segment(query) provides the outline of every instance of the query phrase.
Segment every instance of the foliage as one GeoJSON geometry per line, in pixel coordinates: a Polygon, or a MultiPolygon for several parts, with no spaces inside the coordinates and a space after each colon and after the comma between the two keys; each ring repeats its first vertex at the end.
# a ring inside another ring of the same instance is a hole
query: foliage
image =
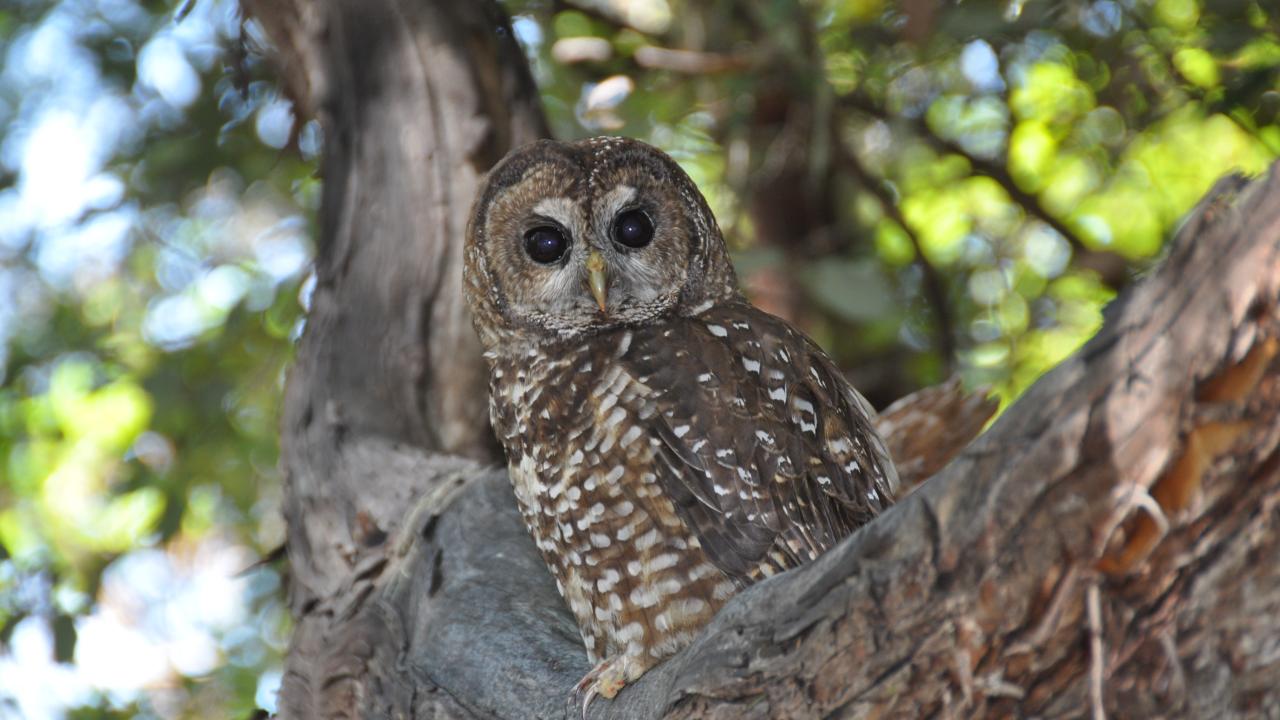
{"type": "MultiPolygon", "coordinates": [[[[277,424],[284,371],[300,326],[319,181],[314,176],[319,139],[314,123],[296,126],[229,0],[199,0],[188,6],[131,0],[21,0],[0,13],[0,448],[0,715],[98,717],[245,717],[270,700],[287,626],[279,569],[269,564],[234,577],[280,543],[277,424]]],[[[673,153],[704,190],[730,240],[746,288],[757,302],[796,321],[830,350],[878,405],[957,370],[972,386],[990,384],[1006,403],[1093,334],[1105,304],[1152,263],[1179,220],[1220,174],[1261,171],[1280,151],[1280,12],[1261,0],[1069,0],[1062,2],[893,3],[886,0],[506,0],[559,137],[620,133],[647,139],[673,153]]]]}
{"type": "Polygon", "coordinates": [[[5,72],[0,80],[4,175],[0,179],[0,498],[0,626],[9,657],[0,661],[0,716],[41,714],[80,704],[77,717],[248,717],[263,673],[279,663],[287,621],[275,568],[263,568],[235,577],[280,542],[276,423],[283,375],[300,315],[298,292],[310,253],[308,220],[318,189],[310,160],[280,149],[289,135],[289,112],[252,58],[236,59],[241,29],[233,3],[201,3],[180,19],[162,3],[64,1],[20,4],[0,11],[5,72]],[[68,674],[48,662],[75,663],[68,674]]]}
{"type": "Polygon", "coordinates": [[[1206,3],[1199,0],[917,3],[858,0],[775,2],[513,2],[555,127],[563,137],[612,132],[644,137],[673,152],[706,191],[739,258],[746,285],[762,303],[800,323],[843,361],[880,404],[958,370],[971,385],[990,384],[1006,403],[1085,340],[1099,327],[1101,306],[1152,262],[1181,216],[1226,172],[1259,173],[1280,151],[1280,12],[1259,0],[1206,3]]]}

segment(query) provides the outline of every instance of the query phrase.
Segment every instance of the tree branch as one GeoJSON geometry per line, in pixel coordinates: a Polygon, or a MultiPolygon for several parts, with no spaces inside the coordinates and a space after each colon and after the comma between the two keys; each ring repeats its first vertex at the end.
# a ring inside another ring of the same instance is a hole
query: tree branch
{"type": "MultiPolygon", "coordinates": [[[[1211,717],[1223,708],[1265,707],[1280,700],[1272,682],[1280,660],[1255,638],[1276,636],[1280,605],[1280,567],[1256,560],[1280,553],[1280,370],[1276,366],[1277,302],[1280,298],[1280,174],[1246,187],[1232,180],[1188,225],[1167,265],[1112,306],[1105,329],[1083,351],[1035,385],[974,447],[888,513],[815,563],[750,589],[731,602],[691,648],[653,671],[611,704],[599,702],[592,717],[809,717],[880,712],[917,715],[945,710],[974,714],[1077,714],[1096,700],[1129,713],[1211,717]],[[1151,545],[1143,538],[1143,519],[1159,513],[1169,528],[1151,545]],[[1089,624],[1086,599],[1096,593],[1101,622],[1089,624]]],[[[406,488],[390,506],[420,508],[396,523],[389,539],[352,566],[350,584],[322,602],[329,627],[307,650],[342,683],[348,709],[372,718],[423,711],[424,698],[452,716],[559,717],[572,682],[589,668],[574,628],[513,508],[505,475],[401,448],[352,446],[343,452],[339,476],[382,476],[380,488],[406,488]],[[461,486],[452,502],[420,499],[453,484],[461,486]],[[386,458],[401,455],[407,468],[387,478],[386,458]]]]}
{"type": "MultiPolygon", "coordinates": [[[[491,462],[500,457],[487,423],[487,375],[461,294],[461,241],[479,178],[511,148],[548,134],[536,89],[507,19],[492,2],[456,3],[391,0],[244,0],[244,9],[271,36],[290,95],[302,112],[314,112],[324,128],[323,191],[312,306],[286,392],[282,437],[291,603],[296,625],[280,701],[281,715],[311,719],[338,711],[359,699],[346,693],[371,678],[361,671],[362,652],[383,652],[398,636],[373,638],[365,581],[387,566],[387,534],[404,522],[407,504],[463,456],[491,462]],[[365,454],[370,447],[385,449],[376,458],[365,454]],[[359,647],[340,644],[346,632],[359,647]]],[[[424,686],[405,680],[399,687],[418,693],[424,686]]]]}
{"type": "Polygon", "coordinates": [[[887,122],[904,122],[919,137],[941,152],[954,154],[966,159],[974,173],[991,179],[1001,186],[1012,201],[1038,220],[1049,226],[1073,247],[1075,266],[1096,271],[1103,283],[1116,291],[1128,284],[1127,261],[1115,252],[1094,250],[1086,246],[1082,239],[1060,219],[1044,207],[1037,195],[1022,190],[1002,164],[973,154],[956,142],[938,135],[923,118],[894,117],[868,97],[854,93],[840,97],[840,104],[887,122]]]}
{"type": "MultiPolygon", "coordinates": [[[[880,518],[816,561],[737,595],[690,647],[609,701],[592,706],[592,717],[761,717],[1085,714],[1093,706],[1134,715],[1244,716],[1279,705],[1280,566],[1268,559],[1280,556],[1280,318],[1280,167],[1264,180],[1224,180],[1184,226],[1165,265],[1113,302],[1100,335],[1035,386],[965,453],[880,518]]],[[[474,383],[476,359],[462,343],[459,288],[450,278],[475,177],[506,147],[543,131],[529,78],[495,57],[520,57],[492,4],[293,0],[312,50],[292,60],[325,91],[315,103],[326,123],[326,178],[316,298],[288,391],[284,440],[294,632],[280,699],[281,717],[562,717],[569,690],[589,665],[575,627],[518,516],[504,471],[458,456],[458,438],[434,423],[440,416],[474,429],[484,390],[474,383]]]]}
{"type": "Polygon", "coordinates": [[[873,177],[840,134],[837,128],[833,126],[832,133],[836,161],[857,180],[859,184],[877,198],[884,212],[900,226],[910,241],[915,252],[915,264],[921,269],[925,294],[934,318],[936,344],[945,369],[949,372],[953,368],[956,352],[954,323],[952,319],[944,281],[934,265],[930,262],[916,233],[906,221],[896,199],[880,179],[873,177]]]}

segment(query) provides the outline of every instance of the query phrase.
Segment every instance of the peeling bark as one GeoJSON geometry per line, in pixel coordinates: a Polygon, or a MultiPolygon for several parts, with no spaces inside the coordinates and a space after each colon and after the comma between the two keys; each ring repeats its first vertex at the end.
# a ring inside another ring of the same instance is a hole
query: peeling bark
{"type": "MultiPolygon", "coordinates": [[[[734,598],[692,645],[610,701],[597,701],[592,717],[712,717],[1087,716],[1280,717],[1280,340],[1280,165],[1266,179],[1224,179],[1184,225],[1165,264],[1110,305],[1099,336],[1030,389],[990,430],[890,511],[809,566],[760,583],[734,598]]],[[[475,181],[507,148],[546,133],[533,86],[505,21],[489,2],[244,1],[277,43],[290,90],[322,119],[326,136],[325,181],[315,298],[288,390],[283,434],[292,608],[297,622],[280,699],[280,717],[561,717],[571,686],[589,669],[575,626],[523,527],[485,427],[482,370],[459,297],[458,248],[475,181]]],[[[921,397],[884,421],[891,445],[925,477],[952,453],[929,451],[902,419],[940,406],[982,413],[981,404],[921,397]]]]}

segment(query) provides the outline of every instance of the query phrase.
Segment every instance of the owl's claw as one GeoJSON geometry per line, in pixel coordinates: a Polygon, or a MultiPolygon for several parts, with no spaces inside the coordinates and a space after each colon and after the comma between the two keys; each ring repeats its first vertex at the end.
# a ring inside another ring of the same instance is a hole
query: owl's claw
{"type": "Polygon", "coordinates": [[[581,716],[582,720],[588,720],[588,711],[591,703],[597,695],[596,688],[593,686],[588,688],[583,697],[581,703],[581,716]]]}
{"type": "Polygon", "coordinates": [[[570,707],[578,706],[582,720],[586,720],[589,706],[597,696],[612,700],[626,684],[625,671],[618,657],[604,659],[579,681],[570,697],[570,707]]]}

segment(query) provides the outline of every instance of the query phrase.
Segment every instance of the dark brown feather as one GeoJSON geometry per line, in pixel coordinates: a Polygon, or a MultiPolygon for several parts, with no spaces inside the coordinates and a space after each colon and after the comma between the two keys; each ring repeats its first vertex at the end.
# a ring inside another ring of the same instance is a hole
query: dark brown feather
{"type": "Polygon", "coordinates": [[[719,568],[741,583],[809,561],[876,515],[892,501],[895,479],[892,465],[872,427],[868,407],[817,346],[782,321],[744,303],[728,303],[701,314],[634,331],[634,339],[620,361],[626,371],[653,391],[658,410],[649,430],[661,443],[657,476],[686,523],[719,568]]]}

